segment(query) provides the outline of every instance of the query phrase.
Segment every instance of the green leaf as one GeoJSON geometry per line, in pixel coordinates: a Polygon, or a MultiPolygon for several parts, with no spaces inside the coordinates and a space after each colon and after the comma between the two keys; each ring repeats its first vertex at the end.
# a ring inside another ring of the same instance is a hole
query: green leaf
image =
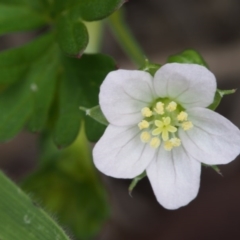
{"type": "MultiPolygon", "coordinates": [[[[50,11],[53,18],[57,18],[59,15],[59,14],[63,13],[64,14],[72,8],[76,8],[76,6],[81,0],[57,0],[49,2],[50,6],[50,11]]],[[[79,15],[78,16],[79,18],[79,15]]]]}
{"type": "Polygon", "coordinates": [[[146,173],[145,170],[143,173],[133,179],[128,189],[130,196],[133,190],[136,186],[140,180],[141,180],[148,175],[146,173]]]}
{"type": "Polygon", "coordinates": [[[102,124],[87,116],[85,117],[86,133],[87,137],[90,142],[97,142],[103,134],[106,128],[106,126],[102,124]]]}
{"type": "Polygon", "coordinates": [[[197,51],[193,50],[189,49],[191,50],[186,50],[182,52],[179,54],[170,56],[167,61],[169,63],[189,63],[198,64],[207,67],[207,64],[201,55],[197,51]]]}
{"type": "Polygon", "coordinates": [[[69,240],[69,239],[58,225],[42,210],[31,201],[27,195],[26,195],[13,183],[1,172],[0,173],[0,235],[0,240],[13,240],[17,239],[26,240],[50,240],[54,239],[63,240],[69,240]]]}
{"type": "Polygon", "coordinates": [[[81,0],[80,3],[80,14],[83,19],[87,21],[93,21],[103,19],[107,17],[115,11],[119,9],[125,1],[126,0],[106,0],[102,1],[96,0],[81,0]]]}
{"type": "Polygon", "coordinates": [[[61,17],[60,18],[57,23],[57,39],[61,49],[65,53],[71,56],[80,57],[87,46],[88,42],[88,33],[86,28],[84,24],[79,20],[72,20],[69,16],[65,15],[61,17]]]}
{"type": "Polygon", "coordinates": [[[106,199],[106,193],[96,173],[92,162],[90,149],[86,138],[84,135],[84,127],[77,139],[71,146],[60,151],[54,146],[53,142],[49,138],[45,138],[46,144],[41,145],[49,149],[41,149],[45,156],[41,156],[41,161],[45,161],[41,168],[29,177],[24,183],[24,189],[32,194],[36,200],[41,202],[45,208],[49,210],[55,214],[60,223],[66,227],[70,233],[78,239],[93,239],[93,237],[100,229],[108,214],[108,205],[106,199]]]}
{"type": "Polygon", "coordinates": [[[79,19],[80,16],[82,20],[88,21],[94,21],[103,19],[107,17],[120,8],[124,2],[127,2],[124,0],[106,0],[102,1],[96,0],[67,0],[69,1],[63,0],[59,0],[52,3],[52,14],[55,18],[59,13],[64,13],[68,12],[71,17],[75,19],[79,19]]]}
{"type": "Polygon", "coordinates": [[[31,113],[33,108],[33,104],[30,100],[31,93],[29,85],[27,79],[23,82],[19,82],[8,88],[0,95],[0,113],[1,111],[0,118],[0,141],[6,141],[12,138],[22,129],[25,124],[31,113]]]}
{"type": "Polygon", "coordinates": [[[43,129],[45,125],[48,118],[49,111],[54,97],[57,77],[59,65],[59,60],[58,56],[59,50],[54,46],[48,50],[48,53],[43,56],[40,60],[36,61],[34,65],[31,70],[33,75],[30,75],[30,85],[32,92],[32,97],[31,102],[32,100],[34,105],[33,108],[33,112],[31,116],[30,121],[28,124],[30,131],[39,131],[43,129]]]}
{"type": "MultiPolygon", "coordinates": [[[[53,38],[49,36],[45,36],[38,41],[45,44],[42,49],[42,45],[36,44],[29,45],[28,47],[23,47],[26,49],[25,53],[21,48],[15,51],[21,53],[16,57],[13,56],[14,51],[11,51],[5,54],[6,65],[8,64],[15,69],[15,65],[17,66],[21,55],[24,66],[26,66],[25,74],[21,76],[21,80],[5,88],[0,96],[0,109],[1,113],[0,118],[0,141],[5,141],[14,137],[24,126],[32,114],[35,114],[35,118],[32,118],[31,123],[32,128],[36,130],[40,129],[43,125],[45,121],[47,108],[46,104],[48,104],[52,96],[44,96],[42,91],[46,93],[52,89],[52,83],[49,83],[49,89],[42,89],[42,85],[46,85],[48,80],[52,76],[44,75],[50,73],[48,70],[55,61],[51,59],[51,63],[46,69],[43,65],[46,60],[46,56],[50,56],[45,54],[47,50],[49,54],[53,52],[49,49],[50,44],[49,39],[53,38]],[[29,53],[33,46],[39,47],[39,49],[29,53]],[[39,95],[46,99],[45,100],[39,99],[39,95]],[[46,51],[44,52],[39,52],[40,49],[46,51]],[[29,61],[33,58],[35,61],[31,62],[29,61]],[[40,90],[38,95],[36,90],[40,90]],[[36,108],[34,113],[33,111],[35,106],[36,108]],[[48,39],[46,42],[42,41],[48,39]],[[41,112],[35,112],[39,110],[41,112]]],[[[0,56],[1,57],[4,59],[4,54],[0,56]]]]}
{"type": "Polygon", "coordinates": [[[9,5],[1,4],[0,2],[0,35],[3,34],[16,31],[26,31],[34,29],[39,27],[42,26],[47,23],[47,22],[46,18],[29,8],[19,5],[9,5]]]}
{"type": "MultiPolygon", "coordinates": [[[[80,127],[80,122],[84,115],[79,109],[79,106],[84,106],[88,108],[98,105],[98,100],[99,88],[102,82],[106,76],[109,72],[115,69],[115,65],[114,61],[110,58],[106,56],[99,54],[94,54],[92,55],[83,55],[82,59],[77,59],[63,58],[65,70],[60,89],[60,98],[59,115],[54,132],[54,139],[57,145],[61,147],[67,146],[73,142],[77,135],[80,127]]],[[[99,132],[96,132],[95,138],[99,138],[99,132]]],[[[88,124],[87,127],[91,127],[92,126],[88,124]]]]}
{"type": "Polygon", "coordinates": [[[30,67],[33,62],[47,50],[53,41],[53,35],[51,34],[47,34],[19,48],[17,48],[0,52],[0,84],[11,84],[19,80],[24,79],[24,75],[26,74],[30,67]]]}
{"type": "Polygon", "coordinates": [[[79,80],[75,74],[75,69],[73,65],[72,68],[70,63],[66,66],[65,64],[66,69],[62,77],[60,85],[59,94],[59,109],[58,118],[56,123],[54,127],[54,131],[53,135],[55,143],[59,147],[65,147],[71,144],[76,138],[79,131],[80,125],[81,120],[83,115],[78,109],[80,103],[81,85],[79,84],[79,80]]]}
{"type": "Polygon", "coordinates": [[[215,92],[214,100],[212,104],[208,106],[209,109],[214,110],[217,108],[221,101],[224,95],[227,95],[232,94],[236,92],[236,89],[226,90],[221,90],[217,89],[216,94],[215,92]]]}

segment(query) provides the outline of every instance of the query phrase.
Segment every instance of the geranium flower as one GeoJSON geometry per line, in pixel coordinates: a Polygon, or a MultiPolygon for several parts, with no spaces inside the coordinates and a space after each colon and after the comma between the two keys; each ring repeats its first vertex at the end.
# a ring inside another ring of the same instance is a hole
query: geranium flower
{"type": "Polygon", "coordinates": [[[95,166],[104,174],[117,178],[133,178],[140,175],[145,169],[157,199],[162,206],[169,209],[176,209],[187,204],[196,197],[199,189],[201,167],[201,163],[212,165],[219,164],[226,164],[233,160],[240,152],[240,130],[228,120],[219,114],[207,108],[213,101],[216,90],[216,80],[214,75],[206,68],[200,65],[171,63],[161,67],[153,78],[149,73],[142,71],[119,70],[109,73],[101,86],[99,98],[100,106],[105,116],[110,123],[102,137],[95,146],[93,153],[95,166]]]}

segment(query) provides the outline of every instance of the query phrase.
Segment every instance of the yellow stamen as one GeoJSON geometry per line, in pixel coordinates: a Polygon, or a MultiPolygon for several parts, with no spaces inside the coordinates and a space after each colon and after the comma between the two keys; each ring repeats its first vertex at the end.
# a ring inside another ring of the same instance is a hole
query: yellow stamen
{"type": "Polygon", "coordinates": [[[187,122],[183,122],[181,125],[184,131],[186,131],[192,128],[193,126],[192,122],[190,121],[185,121],[187,122]]]}
{"type": "Polygon", "coordinates": [[[138,125],[138,126],[140,130],[145,129],[149,127],[149,122],[145,120],[142,120],[138,125]]]}
{"type": "Polygon", "coordinates": [[[177,107],[177,103],[173,101],[171,102],[170,102],[166,108],[166,110],[170,112],[175,111],[177,107]]]}
{"type": "Polygon", "coordinates": [[[153,137],[155,138],[152,138],[150,142],[150,146],[154,148],[158,148],[161,142],[159,138],[157,137],[153,137]]]}
{"type": "Polygon", "coordinates": [[[173,146],[172,142],[170,141],[166,141],[164,144],[164,146],[165,150],[170,151],[172,150],[173,146]]]}
{"type": "Polygon", "coordinates": [[[151,110],[147,107],[144,107],[141,111],[142,115],[145,117],[151,117],[153,114],[151,110]]]}
{"type": "Polygon", "coordinates": [[[144,131],[145,132],[142,132],[140,137],[141,141],[145,143],[148,142],[149,142],[149,141],[151,137],[151,136],[148,132],[144,131]]]}
{"type": "Polygon", "coordinates": [[[161,115],[165,114],[164,113],[164,103],[161,102],[157,102],[155,109],[154,107],[155,112],[161,115]]]}
{"type": "Polygon", "coordinates": [[[182,111],[178,114],[177,119],[179,121],[186,121],[188,117],[188,114],[186,112],[182,111]]]}
{"type": "Polygon", "coordinates": [[[171,138],[170,141],[174,147],[177,147],[181,145],[181,140],[180,139],[175,137],[176,138],[171,138]]]}

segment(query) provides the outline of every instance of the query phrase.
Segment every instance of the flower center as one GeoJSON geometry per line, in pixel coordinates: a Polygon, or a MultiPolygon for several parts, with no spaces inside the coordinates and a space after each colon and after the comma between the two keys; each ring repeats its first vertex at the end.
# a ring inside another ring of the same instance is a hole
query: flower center
{"type": "Polygon", "coordinates": [[[185,132],[193,127],[192,121],[188,121],[188,115],[180,105],[173,101],[169,101],[168,99],[163,99],[162,101],[158,101],[154,103],[153,107],[144,107],[141,111],[144,118],[138,125],[141,132],[140,138],[143,143],[149,143],[152,148],[158,148],[161,144],[163,142],[165,150],[170,151],[175,147],[181,146],[181,141],[178,137],[178,129],[182,128],[185,132]]]}

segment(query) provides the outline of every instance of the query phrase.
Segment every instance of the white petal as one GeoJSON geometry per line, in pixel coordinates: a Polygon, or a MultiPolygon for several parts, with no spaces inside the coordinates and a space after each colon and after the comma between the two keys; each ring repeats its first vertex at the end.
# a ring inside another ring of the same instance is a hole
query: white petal
{"type": "Polygon", "coordinates": [[[194,127],[187,131],[179,130],[179,135],[185,148],[193,157],[197,159],[201,162],[208,164],[224,164],[228,163],[233,160],[239,155],[240,151],[240,132],[238,128],[228,120],[219,114],[208,109],[200,108],[194,108],[188,110],[189,120],[193,122],[194,127]]]}
{"type": "Polygon", "coordinates": [[[129,126],[137,123],[142,120],[141,109],[144,107],[148,107],[155,97],[153,95],[153,89],[152,78],[150,74],[142,71],[118,70],[109,73],[101,86],[99,98],[100,106],[105,116],[110,123],[115,125],[122,126],[129,126]]]}
{"type": "Polygon", "coordinates": [[[109,125],[104,134],[102,138],[98,141],[93,150],[93,156],[94,162],[97,168],[106,175],[118,178],[133,178],[141,173],[145,170],[149,163],[153,158],[156,151],[155,149],[151,148],[149,144],[145,144],[141,142],[140,137],[140,132],[138,128],[134,126],[130,128],[126,127],[120,127],[109,125]]]}
{"type": "Polygon", "coordinates": [[[191,158],[186,152],[182,146],[177,147],[171,150],[172,151],[167,151],[161,146],[156,159],[153,161],[151,163],[147,169],[147,174],[157,199],[162,206],[168,209],[176,209],[187,204],[196,197],[199,188],[200,180],[201,164],[197,161],[191,158]]]}
{"type": "Polygon", "coordinates": [[[154,87],[156,92],[158,96],[163,98],[167,97],[172,99],[181,104],[184,108],[197,107],[206,107],[210,105],[213,101],[216,89],[216,80],[214,75],[206,68],[202,66],[194,64],[187,64],[171,63],[163,66],[158,70],[154,77],[154,87]]]}

